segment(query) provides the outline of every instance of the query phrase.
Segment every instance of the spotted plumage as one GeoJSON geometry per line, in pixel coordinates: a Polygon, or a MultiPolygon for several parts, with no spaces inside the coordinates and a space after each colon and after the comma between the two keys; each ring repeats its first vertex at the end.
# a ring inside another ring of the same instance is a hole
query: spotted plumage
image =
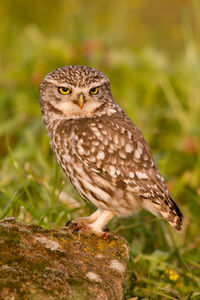
{"type": "Polygon", "coordinates": [[[178,232],[182,228],[182,215],[178,207],[173,200],[163,178],[155,166],[150,150],[141,132],[114,101],[112,96],[108,78],[102,73],[94,69],[83,66],[68,66],[56,70],[48,74],[41,83],[40,98],[43,119],[48,131],[51,145],[59,163],[73,185],[83,197],[94,204],[98,209],[94,214],[87,218],[83,218],[78,221],[88,225],[93,232],[101,233],[106,224],[114,215],[125,216],[144,208],[158,216],[162,215],[178,232]],[[63,94],[59,93],[62,87],[63,94]]]}

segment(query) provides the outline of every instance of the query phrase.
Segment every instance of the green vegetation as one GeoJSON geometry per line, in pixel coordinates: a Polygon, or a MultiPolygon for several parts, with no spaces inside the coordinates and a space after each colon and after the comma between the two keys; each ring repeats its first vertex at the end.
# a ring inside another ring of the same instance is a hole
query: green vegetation
{"type": "Polygon", "coordinates": [[[142,131],[152,150],[156,163],[167,182],[173,197],[184,213],[184,229],[182,234],[178,234],[163,221],[158,220],[146,211],[127,219],[114,219],[111,223],[110,228],[127,238],[131,248],[127,282],[125,288],[127,299],[137,295],[141,299],[200,299],[200,178],[200,10],[199,0],[189,6],[190,1],[166,1],[173,4],[173,10],[170,6],[163,9],[163,3],[156,6],[154,0],[149,13],[148,1],[117,1],[108,1],[102,0],[97,3],[93,1],[51,1],[47,3],[39,1],[6,1],[0,8],[1,25],[0,30],[0,116],[0,218],[14,216],[24,222],[43,226],[47,228],[64,225],[68,219],[90,214],[94,209],[80,197],[68,182],[57,164],[50,148],[47,133],[42,123],[38,97],[39,86],[42,79],[47,73],[58,67],[70,64],[82,64],[95,67],[107,74],[110,79],[114,96],[117,101],[142,131]],[[167,25],[163,26],[163,20],[172,22],[167,25]],[[173,15],[172,19],[166,17],[173,15]]]}

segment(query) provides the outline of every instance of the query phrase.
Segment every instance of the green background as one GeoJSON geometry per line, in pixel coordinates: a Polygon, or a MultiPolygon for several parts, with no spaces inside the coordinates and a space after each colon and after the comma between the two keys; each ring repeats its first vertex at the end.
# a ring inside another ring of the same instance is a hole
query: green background
{"type": "Polygon", "coordinates": [[[37,224],[50,228],[64,225],[68,219],[90,214],[95,209],[80,197],[68,182],[57,164],[50,148],[47,133],[42,123],[38,97],[40,82],[46,74],[56,68],[70,64],[82,64],[97,68],[109,76],[114,97],[121,106],[142,131],[152,150],[156,163],[167,182],[172,195],[184,214],[184,229],[181,235],[177,233],[165,222],[157,219],[149,213],[143,211],[139,214],[127,219],[114,218],[111,222],[110,228],[122,235],[129,241],[131,249],[127,280],[125,286],[125,294],[127,299],[135,296],[139,299],[200,299],[200,170],[200,1],[178,0],[142,0],[56,1],[10,0],[0,4],[0,191],[0,218],[13,216],[29,224],[37,224]]]}

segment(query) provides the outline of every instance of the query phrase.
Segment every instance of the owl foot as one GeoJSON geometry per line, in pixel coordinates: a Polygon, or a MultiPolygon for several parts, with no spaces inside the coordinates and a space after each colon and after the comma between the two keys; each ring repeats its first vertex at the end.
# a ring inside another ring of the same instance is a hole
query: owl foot
{"type": "Polygon", "coordinates": [[[66,223],[65,227],[71,228],[72,230],[72,232],[73,234],[77,232],[82,229],[86,229],[86,224],[82,223],[81,225],[81,222],[77,222],[77,220],[70,220],[66,223]]]}
{"type": "Polygon", "coordinates": [[[109,234],[108,233],[109,229],[107,223],[114,215],[114,213],[109,211],[103,211],[99,209],[89,217],[86,217],[74,220],[71,220],[66,223],[66,227],[68,227],[72,229],[72,233],[75,233],[79,231],[79,230],[87,232],[92,234],[92,233],[100,237],[103,237],[108,238],[109,234]]]}
{"type": "Polygon", "coordinates": [[[87,217],[85,217],[78,219],[70,220],[66,223],[65,227],[70,227],[70,225],[79,226],[80,228],[89,226],[91,223],[88,219],[87,217]]]}
{"type": "Polygon", "coordinates": [[[110,231],[108,224],[107,225],[106,224],[103,230],[103,231],[107,233],[108,232],[110,231]]]}
{"type": "Polygon", "coordinates": [[[65,227],[69,227],[69,226],[73,220],[71,220],[67,221],[67,223],[65,225],[65,227]]]}
{"type": "Polygon", "coordinates": [[[74,222],[86,225],[91,224],[97,220],[99,218],[103,211],[101,210],[103,209],[97,209],[93,214],[88,217],[83,217],[79,219],[73,220],[69,220],[66,224],[65,226],[67,227],[71,224],[69,223],[74,223],[74,222]]]}
{"type": "Polygon", "coordinates": [[[72,232],[73,235],[74,233],[79,231],[81,228],[81,226],[77,223],[73,223],[74,227],[73,231],[72,232]]]}
{"type": "Polygon", "coordinates": [[[77,220],[70,220],[66,223],[65,227],[67,227],[71,229],[72,234],[74,234],[81,230],[92,234],[92,233],[100,237],[102,237],[108,240],[109,244],[111,240],[111,235],[107,232],[109,232],[109,228],[106,224],[102,230],[103,231],[99,231],[93,230],[93,228],[88,224],[87,224],[84,222],[82,222],[86,220],[79,219],[77,220]]]}
{"type": "MultiPolygon", "coordinates": [[[[68,220],[65,226],[65,227],[69,227],[71,223],[72,225],[73,223],[73,225],[78,227],[78,225],[81,229],[81,225],[80,227],[75,219],[74,221],[76,221],[74,224],[73,220],[69,220],[69,222],[68,220]]],[[[106,225],[105,226],[103,230],[103,232],[109,232],[110,230],[108,224],[106,225]]]]}

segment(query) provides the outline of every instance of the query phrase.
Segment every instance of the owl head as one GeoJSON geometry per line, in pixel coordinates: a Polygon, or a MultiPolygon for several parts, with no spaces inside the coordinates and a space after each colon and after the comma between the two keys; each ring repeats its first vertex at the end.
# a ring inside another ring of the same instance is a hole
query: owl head
{"type": "Polygon", "coordinates": [[[40,101],[45,123],[52,117],[78,118],[85,117],[90,117],[95,115],[99,111],[103,112],[105,108],[110,106],[113,102],[109,81],[107,77],[102,73],[95,69],[84,66],[72,65],[57,69],[47,75],[43,80],[40,87],[40,101]]]}

